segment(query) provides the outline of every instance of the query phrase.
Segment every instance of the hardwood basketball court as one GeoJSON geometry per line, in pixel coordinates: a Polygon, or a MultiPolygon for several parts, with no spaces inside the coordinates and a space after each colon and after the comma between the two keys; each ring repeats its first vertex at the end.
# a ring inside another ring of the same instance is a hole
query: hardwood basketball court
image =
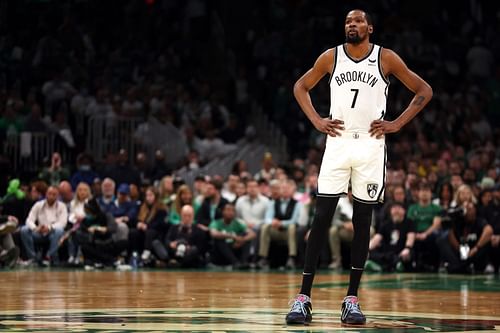
{"type": "Polygon", "coordinates": [[[367,316],[367,325],[352,327],[342,326],[339,319],[340,304],[347,287],[348,275],[328,272],[318,273],[313,291],[313,323],[309,326],[285,326],[284,317],[289,309],[288,301],[294,297],[300,283],[300,272],[289,273],[277,272],[234,272],[210,270],[196,271],[156,271],[119,272],[115,271],[47,270],[1,271],[0,332],[120,332],[209,331],[228,332],[245,331],[252,332],[301,331],[314,332],[339,330],[366,331],[450,332],[463,331],[500,331],[500,280],[498,276],[488,275],[469,276],[428,274],[364,274],[360,291],[361,308],[367,316]]]}

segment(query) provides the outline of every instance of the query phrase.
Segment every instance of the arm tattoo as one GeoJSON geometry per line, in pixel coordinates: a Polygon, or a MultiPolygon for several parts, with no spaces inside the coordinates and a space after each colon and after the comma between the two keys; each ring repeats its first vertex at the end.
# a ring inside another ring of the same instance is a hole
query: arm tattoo
{"type": "Polygon", "coordinates": [[[420,96],[416,97],[416,98],[413,104],[418,105],[416,106],[421,106],[423,102],[425,99],[425,97],[423,96],[420,96]]]}

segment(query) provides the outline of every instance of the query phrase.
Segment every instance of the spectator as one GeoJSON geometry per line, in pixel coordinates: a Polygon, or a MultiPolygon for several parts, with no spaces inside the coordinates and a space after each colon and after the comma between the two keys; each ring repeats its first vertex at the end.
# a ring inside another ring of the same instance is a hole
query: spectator
{"type": "Polygon", "coordinates": [[[128,228],[124,234],[125,229],[120,230],[115,220],[110,214],[106,214],[100,207],[96,199],[92,199],[84,205],[85,213],[85,218],[82,220],[80,228],[76,231],[76,235],[78,242],[81,246],[84,257],[86,269],[101,268],[104,266],[114,266],[119,269],[119,264],[118,256],[126,245],[126,237],[128,237],[128,228]]]}
{"type": "Polygon", "coordinates": [[[270,152],[266,152],[263,159],[262,163],[262,167],[261,169],[255,176],[256,179],[265,179],[269,181],[273,179],[276,171],[275,164],[273,160],[272,155],[270,152]]]}
{"type": "Polygon", "coordinates": [[[70,203],[69,216],[68,221],[70,225],[61,241],[68,240],[68,259],[67,263],[70,265],[80,265],[80,255],[79,257],[80,248],[77,237],[75,235],[76,230],[78,230],[85,217],[85,211],[84,206],[92,197],[90,188],[88,184],[81,182],[76,189],[76,194],[70,203]]]}
{"type": "Polygon", "coordinates": [[[0,267],[5,267],[10,269],[14,268],[17,262],[20,253],[19,248],[15,246],[12,236],[12,233],[16,230],[18,225],[18,219],[14,216],[0,215],[0,267]]]}
{"type": "Polygon", "coordinates": [[[271,200],[266,211],[265,223],[261,228],[259,253],[260,259],[258,265],[262,268],[268,268],[268,262],[269,250],[271,241],[275,240],[286,241],[288,246],[288,258],[285,266],[290,269],[294,269],[297,252],[296,233],[300,210],[300,204],[293,197],[296,188],[294,180],[287,180],[281,184],[281,194],[280,198],[271,200]]]}
{"type": "Polygon", "coordinates": [[[167,208],[160,200],[158,193],[154,187],[148,187],[145,193],[145,199],[140,208],[135,227],[130,228],[129,241],[130,249],[140,254],[142,262],[145,264],[149,264],[152,258],[151,257],[153,247],[152,246],[154,240],[164,238],[168,230],[168,225],[166,221],[167,215],[167,208]]]}
{"type": "Polygon", "coordinates": [[[218,179],[214,179],[206,184],[204,199],[196,215],[195,219],[202,229],[208,232],[208,227],[212,221],[222,218],[222,212],[223,208],[228,202],[228,200],[221,196],[222,182],[218,179]]]}
{"type": "Polygon", "coordinates": [[[251,240],[255,238],[256,234],[252,229],[247,227],[242,221],[236,218],[235,209],[233,204],[229,203],[224,206],[222,214],[222,219],[217,219],[211,222],[209,226],[210,234],[214,242],[213,259],[213,264],[224,265],[230,265],[234,268],[249,268],[248,260],[250,253],[251,240]]]}
{"type": "Polygon", "coordinates": [[[181,219],[180,212],[182,207],[186,205],[192,205],[195,215],[199,207],[198,203],[196,203],[193,197],[193,193],[188,185],[181,185],[178,189],[176,194],[175,199],[170,207],[168,220],[170,224],[177,225],[180,223],[181,219]]]}
{"type": "Polygon", "coordinates": [[[412,271],[413,253],[413,249],[415,237],[414,227],[412,221],[405,218],[406,212],[404,206],[400,203],[396,202],[391,205],[389,219],[383,223],[377,233],[372,237],[369,247],[369,259],[364,266],[366,270],[391,272],[395,270],[400,271],[412,271]]]}
{"type": "Polygon", "coordinates": [[[451,227],[446,238],[442,238],[439,242],[439,246],[440,254],[446,268],[449,273],[461,273],[482,272],[486,268],[491,237],[493,233],[493,229],[485,220],[477,218],[477,212],[475,204],[470,199],[460,204],[459,209],[454,210],[450,215],[451,227]]]}
{"type": "Polygon", "coordinates": [[[49,167],[45,168],[40,172],[39,177],[40,179],[45,181],[49,185],[57,186],[62,180],[69,180],[70,175],[68,169],[62,166],[62,162],[61,155],[57,152],[53,152],[51,159],[51,164],[49,167]]]}
{"type": "Polygon", "coordinates": [[[181,210],[181,222],[177,225],[170,226],[165,242],[156,239],[153,243],[154,253],[162,262],[168,262],[170,266],[192,267],[198,267],[204,265],[205,261],[205,255],[207,247],[207,233],[196,224],[194,224],[194,210],[190,205],[184,205],[181,210]]]}
{"type": "Polygon", "coordinates": [[[99,178],[96,172],[93,171],[93,160],[90,154],[82,153],[78,155],[76,163],[77,167],[77,171],[73,174],[71,178],[71,182],[72,188],[76,188],[76,187],[80,182],[84,182],[91,186],[94,182],[96,178],[99,178]]]}
{"type": "Polygon", "coordinates": [[[173,177],[169,175],[167,175],[162,178],[159,185],[159,190],[160,200],[168,207],[170,207],[172,203],[175,198],[174,185],[173,181],[175,181],[173,177]]]}
{"type": "Polygon", "coordinates": [[[441,235],[441,208],[431,202],[432,193],[429,185],[425,183],[421,183],[419,187],[418,196],[418,202],[410,206],[406,217],[414,223],[416,233],[414,246],[417,270],[436,271],[439,264],[439,257],[435,255],[437,254],[436,242],[441,235]]]}
{"type": "Polygon", "coordinates": [[[49,250],[40,262],[44,266],[52,264],[58,265],[58,251],[60,239],[63,235],[68,218],[68,213],[66,208],[63,203],[57,201],[59,192],[57,187],[52,186],[47,189],[46,199],[36,202],[32,208],[26,221],[26,225],[21,228],[21,239],[28,258],[27,264],[31,264],[37,257],[35,245],[41,241],[46,240],[50,242],[49,250]]]}
{"type": "Polygon", "coordinates": [[[69,212],[70,206],[70,204],[73,199],[74,195],[71,185],[68,181],[61,181],[58,186],[59,192],[59,200],[64,204],[65,204],[69,212]]]}
{"type": "Polygon", "coordinates": [[[171,174],[171,170],[166,166],[165,162],[165,158],[164,154],[162,150],[156,150],[155,155],[155,157],[153,165],[151,172],[151,177],[153,182],[161,179],[165,176],[171,174]]]}
{"type": "Polygon", "coordinates": [[[118,224],[127,224],[129,227],[135,225],[137,222],[137,207],[135,203],[130,200],[130,189],[129,184],[123,183],[118,186],[116,201],[114,200],[111,212],[115,219],[118,224]]]}
{"type": "Polygon", "coordinates": [[[259,242],[260,231],[265,219],[266,213],[269,203],[269,199],[261,194],[257,180],[251,179],[247,181],[247,193],[238,199],[235,206],[236,212],[236,217],[244,222],[248,228],[252,229],[256,233],[257,237],[255,237],[252,243],[251,254],[256,256],[259,246],[258,240],[259,242]]]}
{"type": "Polygon", "coordinates": [[[234,202],[237,197],[236,192],[236,188],[240,180],[239,175],[234,174],[230,174],[227,178],[227,182],[225,183],[223,188],[221,192],[221,194],[224,198],[230,202],[234,202]]]}
{"type": "Polygon", "coordinates": [[[104,212],[113,215],[115,206],[114,203],[116,199],[115,194],[115,181],[110,178],[106,178],[102,181],[101,188],[102,195],[97,199],[100,206],[104,212]]]}

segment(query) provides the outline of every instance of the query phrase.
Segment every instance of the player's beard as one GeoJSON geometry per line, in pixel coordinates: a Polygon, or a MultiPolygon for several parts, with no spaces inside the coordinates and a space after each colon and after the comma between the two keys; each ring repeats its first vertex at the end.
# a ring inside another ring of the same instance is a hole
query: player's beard
{"type": "Polygon", "coordinates": [[[359,33],[354,34],[356,35],[351,36],[348,34],[346,34],[346,43],[357,45],[361,43],[363,40],[363,39],[359,34],[359,33]]]}

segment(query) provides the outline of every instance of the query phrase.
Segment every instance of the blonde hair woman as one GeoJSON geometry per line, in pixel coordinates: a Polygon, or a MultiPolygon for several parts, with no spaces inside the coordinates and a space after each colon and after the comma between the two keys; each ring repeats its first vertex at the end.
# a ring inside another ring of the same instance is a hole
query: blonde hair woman
{"type": "Polygon", "coordinates": [[[73,237],[74,232],[78,229],[85,216],[84,206],[92,197],[90,186],[87,183],[81,182],[76,186],[75,195],[73,199],[70,203],[69,212],[69,216],[68,220],[70,223],[71,228],[62,238],[60,242],[62,243],[66,240],[68,240],[68,264],[73,265],[78,265],[80,261],[79,258],[80,247],[75,237],[73,237]]]}
{"type": "Polygon", "coordinates": [[[175,199],[172,203],[169,213],[169,223],[176,225],[178,225],[181,219],[180,214],[181,210],[184,205],[190,205],[194,208],[195,215],[199,207],[199,206],[194,199],[192,189],[187,185],[182,185],[178,188],[175,199]]]}

